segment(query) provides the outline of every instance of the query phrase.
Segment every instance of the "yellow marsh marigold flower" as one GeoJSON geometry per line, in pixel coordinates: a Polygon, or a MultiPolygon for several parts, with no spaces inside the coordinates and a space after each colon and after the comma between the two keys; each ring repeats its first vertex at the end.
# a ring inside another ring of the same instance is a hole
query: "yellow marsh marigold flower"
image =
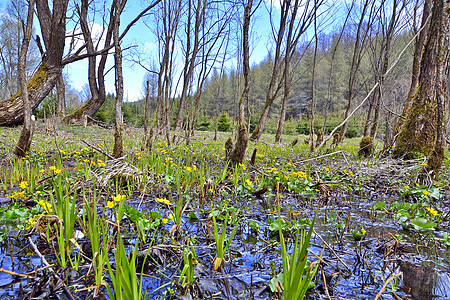
{"type": "Polygon", "coordinates": [[[168,199],[164,198],[156,198],[156,201],[162,203],[167,204],[165,205],[170,205],[170,201],[168,199]]]}
{"type": "Polygon", "coordinates": [[[165,218],[162,218],[161,221],[164,225],[165,224],[169,221],[165,218]]]}
{"type": "Polygon", "coordinates": [[[58,169],[56,169],[54,170],[55,174],[57,174],[61,173],[62,170],[58,169]]]}
{"type": "Polygon", "coordinates": [[[107,201],[107,207],[112,209],[116,205],[114,201],[107,201]]]}
{"type": "Polygon", "coordinates": [[[427,209],[433,216],[437,216],[439,214],[438,211],[437,211],[432,207],[428,207],[427,209]]]}
{"type": "Polygon", "coordinates": [[[361,228],[361,231],[364,235],[366,232],[367,231],[363,228],[361,228]]]}
{"type": "Polygon", "coordinates": [[[426,190],[424,190],[423,193],[425,195],[429,195],[430,193],[426,190]]]}
{"type": "Polygon", "coordinates": [[[56,170],[56,167],[55,166],[51,166],[48,168],[52,171],[56,170]]]}
{"type": "Polygon", "coordinates": [[[119,194],[117,195],[112,197],[112,200],[115,202],[119,202],[125,199],[127,197],[124,195],[119,194]]]}
{"type": "Polygon", "coordinates": [[[21,189],[26,189],[28,187],[28,183],[26,181],[22,181],[19,186],[20,186],[21,189]]]}
{"type": "Polygon", "coordinates": [[[174,221],[174,217],[173,214],[170,214],[168,217],[169,220],[174,221]]]}

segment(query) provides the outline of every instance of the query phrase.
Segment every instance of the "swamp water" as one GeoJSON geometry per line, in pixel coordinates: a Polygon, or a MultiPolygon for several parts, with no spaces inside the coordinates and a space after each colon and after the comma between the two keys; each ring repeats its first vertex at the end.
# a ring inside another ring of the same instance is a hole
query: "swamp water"
{"type": "MultiPolygon", "coordinates": [[[[333,193],[327,204],[320,207],[309,249],[318,257],[308,254],[308,261],[314,261],[321,257],[322,262],[315,279],[315,290],[308,294],[307,299],[372,299],[386,285],[380,299],[450,299],[450,249],[437,243],[432,234],[421,234],[411,231],[406,231],[387,214],[371,210],[371,206],[378,201],[393,201],[391,195],[378,195],[374,197],[364,197],[333,193]],[[357,242],[350,231],[359,227],[366,231],[364,238],[357,242]],[[390,276],[397,276],[385,285],[390,276]]],[[[194,242],[197,256],[196,274],[197,278],[196,296],[208,299],[268,299],[274,295],[269,288],[271,278],[280,272],[281,259],[278,240],[278,230],[271,231],[270,218],[276,219],[273,195],[259,199],[250,199],[245,203],[228,199],[223,207],[239,209],[242,217],[236,234],[226,256],[225,269],[219,273],[212,272],[212,264],[215,254],[215,246],[211,237],[212,223],[208,217],[210,207],[190,207],[184,214],[181,239],[188,238],[194,242]],[[190,212],[194,212],[198,219],[186,219],[190,212]],[[253,229],[248,226],[251,220],[253,229]]],[[[175,297],[179,297],[172,279],[176,280],[183,263],[182,251],[169,234],[171,227],[169,222],[158,234],[146,261],[143,288],[148,289],[149,299],[168,298],[174,293],[175,297]]],[[[40,292],[36,299],[65,299],[64,293],[47,282],[52,280],[46,271],[38,271],[35,278],[24,278],[0,272],[0,299],[24,299],[36,289],[40,292]]],[[[9,236],[0,246],[0,269],[22,274],[41,268],[41,261],[30,248],[26,238],[11,231],[9,236]]],[[[303,202],[287,193],[281,200],[283,218],[300,223],[305,216],[311,220],[317,206],[317,202],[303,202]]],[[[65,273],[69,287],[73,287],[75,299],[87,299],[92,297],[84,276],[88,271],[88,266],[82,264],[79,272],[65,273]]],[[[149,197],[148,202],[141,207],[142,212],[157,211],[163,215],[169,213],[149,197]]],[[[57,264],[51,250],[36,242],[40,250],[50,263],[57,264]]],[[[129,251],[134,244],[135,239],[131,235],[124,241],[129,251]]],[[[127,204],[138,208],[138,200],[129,199],[127,204]]],[[[292,228],[285,231],[285,237],[294,237],[292,228]]],[[[81,245],[87,242],[84,238],[77,241],[81,245]]],[[[103,288],[100,298],[107,298],[103,288]]],[[[288,239],[288,245],[292,246],[292,239],[288,239]]],[[[143,258],[138,259],[142,265],[143,258]]],[[[442,234],[437,230],[436,235],[442,234]]]]}

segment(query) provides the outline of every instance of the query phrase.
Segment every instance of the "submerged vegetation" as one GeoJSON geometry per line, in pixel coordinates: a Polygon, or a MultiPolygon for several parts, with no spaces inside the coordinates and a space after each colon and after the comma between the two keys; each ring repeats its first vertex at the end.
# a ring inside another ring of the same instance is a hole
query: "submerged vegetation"
{"type": "MultiPolygon", "coordinates": [[[[365,298],[376,295],[385,299],[408,297],[425,299],[450,296],[448,269],[449,244],[448,181],[437,181],[436,186],[415,185],[415,177],[427,163],[425,159],[398,162],[390,158],[389,151],[370,141],[370,157],[365,151],[361,156],[359,139],[349,139],[343,144],[310,158],[306,136],[286,136],[284,145],[271,145],[264,135],[260,143],[251,142],[242,164],[230,164],[225,158],[228,133],[223,133],[213,142],[211,132],[196,133],[187,146],[183,140],[166,144],[166,137],[157,137],[149,150],[141,150],[142,132],[129,128],[124,136],[125,157],[118,159],[111,158],[112,134],[107,130],[94,127],[86,128],[62,125],[50,136],[39,123],[31,151],[21,160],[10,155],[19,131],[13,128],[2,128],[2,154],[0,177],[0,238],[1,242],[0,297],[4,299],[45,298],[90,299],[95,297],[115,299],[224,299],[301,299],[304,292],[310,298],[365,298]],[[61,277],[61,282],[49,280],[53,276],[61,277]],[[45,257],[50,266],[39,257],[45,257]]],[[[450,162],[447,157],[442,172],[442,178],[447,178],[450,162]]]]}

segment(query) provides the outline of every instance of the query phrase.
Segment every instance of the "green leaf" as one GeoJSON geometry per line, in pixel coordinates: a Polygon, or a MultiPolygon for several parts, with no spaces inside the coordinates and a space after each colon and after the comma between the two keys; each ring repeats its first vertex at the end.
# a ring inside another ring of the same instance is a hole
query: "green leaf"
{"type": "Polygon", "coordinates": [[[380,201],[378,202],[372,206],[372,209],[377,210],[385,210],[386,208],[386,203],[382,201],[380,201]]]}
{"type": "Polygon", "coordinates": [[[412,219],[410,222],[414,227],[417,230],[434,230],[434,226],[435,228],[437,225],[437,224],[433,222],[423,218],[414,218],[416,219],[412,219]]]}
{"type": "Polygon", "coordinates": [[[273,293],[277,292],[277,281],[282,287],[284,283],[284,274],[281,272],[273,277],[270,281],[269,285],[270,289],[273,293]]]}

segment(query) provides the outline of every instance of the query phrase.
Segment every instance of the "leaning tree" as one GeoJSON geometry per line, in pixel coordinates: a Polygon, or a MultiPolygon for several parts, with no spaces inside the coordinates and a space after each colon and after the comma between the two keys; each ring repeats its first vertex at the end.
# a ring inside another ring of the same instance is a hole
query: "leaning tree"
{"type": "MultiPolygon", "coordinates": [[[[35,109],[54,87],[61,73],[63,65],[63,57],[66,28],[66,13],[68,4],[68,0],[54,0],[52,9],[51,11],[47,0],[36,0],[37,15],[41,29],[41,31],[46,49],[45,55],[40,65],[30,80],[26,83],[31,109],[35,109]]],[[[7,99],[0,102],[0,126],[18,124],[23,122],[24,118],[24,101],[22,92],[19,91],[7,99]]]]}

